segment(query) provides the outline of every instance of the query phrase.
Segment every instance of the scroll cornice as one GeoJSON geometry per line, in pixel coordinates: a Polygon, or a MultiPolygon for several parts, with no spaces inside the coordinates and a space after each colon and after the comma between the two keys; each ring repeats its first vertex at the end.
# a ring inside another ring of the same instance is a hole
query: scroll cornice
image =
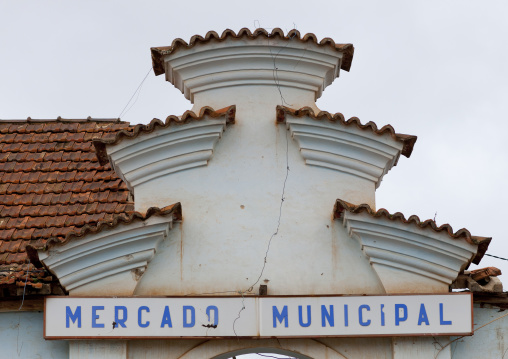
{"type": "Polygon", "coordinates": [[[217,111],[208,107],[202,108],[198,116],[192,112],[188,111],[180,118],[173,116],[168,117],[164,123],[155,118],[149,125],[137,125],[132,132],[119,132],[115,138],[105,141],[94,141],[98,157],[103,162],[109,161],[116,172],[126,183],[131,190],[136,186],[156,178],[180,171],[207,165],[213,154],[214,147],[229,124],[235,123],[236,106],[231,106],[217,111]]]}
{"type": "Polygon", "coordinates": [[[316,115],[311,108],[303,108],[299,110],[294,110],[279,105],[276,110],[276,117],[278,122],[285,122],[293,137],[297,141],[306,164],[330,169],[345,173],[371,181],[378,187],[383,177],[391,168],[397,164],[400,154],[410,157],[417,136],[397,134],[389,124],[379,129],[374,123],[370,122],[364,125],[356,118],[352,118],[346,121],[341,113],[333,115],[327,112],[320,112],[316,115]]]}
{"type": "Polygon", "coordinates": [[[32,247],[32,257],[35,253],[41,263],[59,279],[60,283],[66,290],[70,291],[93,282],[122,273],[135,271],[138,276],[143,273],[154,256],[160,244],[168,235],[174,221],[181,219],[181,208],[179,203],[162,209],[152,208],[144,215],[136,212],[126,218],[118,215],[118,219],[110,223],[99,223],[95,226],[87,226],[77,233],[69,235],[66,241],[50,240],[45,248],[38,249],[36,253],[32,247]]]}
{"type": "MultiPolygon", "coordinates": [[[[355,205],[337,199],[334,210],[334,217],[342,222],[351,238],[357,239],[374,268],[382,267],[411,273],[418,276],[426,277],[444,284],[450,285],[460,272],[466,268],[472,261],[477,264],[487,249],[490,238],[472,236],[465,228],[453,233],[452,227],[447,224],[438,227],[434,221],[429,220],[421,222],[417,216],[412,216],[407,219],[400,213],[391,214],[383,208],[375,212],[367,204],[355,205]]],[[[385,287],[393,287],[396,276],[391,277],[377,271],[385,287]]]]}

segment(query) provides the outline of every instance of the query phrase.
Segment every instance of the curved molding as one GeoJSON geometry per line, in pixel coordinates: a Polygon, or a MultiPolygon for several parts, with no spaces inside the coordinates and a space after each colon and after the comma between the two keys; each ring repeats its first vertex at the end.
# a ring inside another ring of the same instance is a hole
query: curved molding
{"type": "Polygon", "coordinates": [[[310,339],[284,339],[236,340],[223,340],[219,341],[213,340],[207,341],[186,352],[186,353],[178,358],[179,359],[209,358],[216,359],[226,359],[234,356],[251,353],[272,353],[289,356],[292,356],[303,359],[323,358],[334,359],[343,359],[347,358],[335,350],[317,341],[310,339]]]}
{"type": "Polygon", "coordinates": [[[170,125],[166,127],[160,127],[153,131],[134,138],[124,138],[121,142],[106,145],[108,155],[114,169],[127,184],[131,190],[136,186],[156,178],[180,171],[207,165],[213,154],[214,147],[223,134],[228,120],[226,116],[215,118],[205,114],[201,119],[181,124],[170,125]]]}
{"type": "Polygon", "coordinates": [[[38,251],[39,258],[49,270],[57,276],[62,286],[69,292],[81,286],[121,273],[134,271],[136,276],[142,274],[155,254],[159,245],[167,236],[169,231],[172,227],[173,217],[152,216],[144,221],[137,221],[127,224],[122,224],[110,229],[105,229],[96,233],[89,233],[85,238],[75,238],[61,246],[55,246],[46,251],[38,251]]]}
{"type": "Polygon", "coordinates": [[[425,230],[417,226],[395,221],[382,217],[375,217],[365,212],[355,213],[344,211],[341,216],[344,225],[347,229],[349,235],[358,241],[382,281],[385,288],[390,292],[390,288],[405,288],[409,291],[411,286],[419,285],[417,281],[406,283],[394,272],[398,271],[420,277],[424,277],[447,286],[451,284],[457,276],[471,261],[477,251],[477,246],[464,240],[451,238],[447,233],[434,231],[430,229],[425,230]]]}
{"type": "Polygon", "coordinates": [[[315,99],[320,97],[324,89],[334,81],[339,75],[345,52],[334,47],[322,46],[311,41],[300,41],[288,39],[261,37],[255,37],[243,39],[227,36],[219,42],[214,41],[204,42],[190,48],[181,48],[177,51],[163,51],[156,50],[158,58],[158,65],[165,74],[166,80],[170,82],[183,93],[185,97],[193,103],[195,94],[207,91],[238,86],[245,86],[260,85],[290,87],[313,92],[315,99]]]}
{"type": "Polygon", "coordinates": [[[366,131],[354,126],[348,126],[338,122],[321,121],[315,119],[310,115],[296,116],[286,112],[285,117],[286,125],[292,136],[298,143],[302,157],[308,165],[323,167],[355,176],[373,182],[377,188],[380,184],[384,175],[397,163],[403,148],[403,142],[395,140],[388,134],[380,135],[370,131],[366,131]]]}
{"type": "Polygon", "coordinates": [[[320,42],[314,34],[309,33],[302,36],[298,30],[292,29],[285,35],[283,31],[279,28],[272,29],[271,33],[261,27],[252,32],[247,28],[242,28],[237,34],[233,30],[227,29],[220,35],[214,31],[207,32],[205,36],[195,35],[191,37],[189,43],[180,38],[173,40],[172,45],[164,47],[155,47],[151,48],[154,73],[157,75],[164,73],[164,69],[162,63],[164,55],[168,55],[180,49],[190,49],[197,45],[213,41],[221,42],[228,38],[233,39],[255,39],[259,37],[267,39],[276,39],[298,41],[303,43],[312,42],[316,45],[329,48],[344,53],[344,60],[341,68],[346,71],[350,70],[351,65],[354,52],[354,48],[352,44],[338,44],[329,38],[323,38],[320,42]]]}

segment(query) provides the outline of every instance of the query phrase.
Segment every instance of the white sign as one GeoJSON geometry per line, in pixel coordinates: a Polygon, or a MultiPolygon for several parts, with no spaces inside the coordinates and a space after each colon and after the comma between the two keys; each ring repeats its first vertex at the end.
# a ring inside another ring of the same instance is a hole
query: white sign
{"type": "Polygon", "coordinates": [[[440,295],[334,296],[317,296],[313,297],[295,296],[278,297],[274,296],[252,297],[152,297],[148,298],[138,297],[115,298],[47,297],[45,304],[45,339],[105,338],[160,338],[247,337],[285,337],[348,336],[465,335],[472,334],[472,293],[452,293],[440,295]]]}

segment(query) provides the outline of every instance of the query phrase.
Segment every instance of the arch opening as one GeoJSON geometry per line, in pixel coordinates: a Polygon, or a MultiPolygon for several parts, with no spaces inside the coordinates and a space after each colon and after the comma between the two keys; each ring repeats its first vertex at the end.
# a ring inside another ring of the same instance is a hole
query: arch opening
{"type": "Polygon", "coordinates": [[[324,344],[312,339],[261,339],[255,340],[247,339],[231,340],[209,340],[198,345],[184,354],[179,359],[199,359],[203,358],[218,359],[230,359],[234,357],[237,359],[286,359],[292,358],[301,359],[316,359],[320,358],[337,359],[345,359],[347,358],[336,350],[324,344]],[[262,355],[254,355],[258,353],[262,355]]]}
{"type": "Polygon", "coordinates": [[[236,350],[218,355],[209,359],[266,359],[315,359],[313,358],[302,354],[278,348],[268,347],[261,347],[257,348],[252,348],[236,350]]]}

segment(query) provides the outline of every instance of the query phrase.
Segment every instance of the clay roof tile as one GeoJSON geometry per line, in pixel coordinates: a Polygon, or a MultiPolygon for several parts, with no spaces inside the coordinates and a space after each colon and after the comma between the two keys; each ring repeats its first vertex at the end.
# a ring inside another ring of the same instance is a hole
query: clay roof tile
{"type": "Polygon", "coordinates": [[[492,238],[486,237],[472,236],[470,232],[467,229],[463,228],[455,232],[449,224],[445,224],[438,226],[434,220],[421,221],[418,216],[414,215],[411,216],[407,219],[402,213],[398,212],[392,214],[385,209],[373,210],[369,205],[365,204],[355,205],[339,199],[337,199],[334,208],[334,218],[341,218],[342,214],[346,211],[353,213],[360,213],[364,212],[374,217],[382,217],[394,221],[398,221],[410,225],[414,225],[422,229],[428,229],[437,232],[443,232],[447,234],[453,239],[463,239],[470,243],[478,246],[477,253],[471,262],[478,264],[486,252],[492,238]]]}
{"type": "MultiPolygon", "coordinates": [[[[21,269],[13,272],[16,277],[26,276],[27,256],[25,246],[43,248],[51,237],[55,241],[64,241],[70,234],[81,231],[83,226],[100,222],[106,214],[99,211],[99,205],[105,205],[111,214],[118,205],[132,213],[134,207],[128,201],[128,191],[123,183],[109,166],[102,167],[97,161],[91,139],[100,139],[107,133],[112,136],[120,130],[131,131],[129,124],[115,120],[96,121],[92,119],[84,120],[66,120],[60,119],[50,121],[40,120],[24,122],[20,121],[0,124],[0,266],[7,264],[21,269]],[[89,182],[87,192],[83,191],[84,182],[89,182]],[[73,219],[77,220],[81,227],[73,225],[73,219]],[[105,180],[109,182],[106,190],[103,185],[105,180]],[[90,200],[91,196],[98,199],[96,203],[90,200]],[[111,198],[112,202],[108,199],[111,193],[116,193],[111,198]]],[[[33,278],[46,278],[50,281],[55,280],[44,271],[31,274],[28,283],[35,287],[41,284],[29,281],[33,278]]],[[[5,280],[0,277],[0,287],[10,284],[14,286],[15,280],[5,280]]],[[[120,209],[117,214],[122,214],[120,209]]]]}

